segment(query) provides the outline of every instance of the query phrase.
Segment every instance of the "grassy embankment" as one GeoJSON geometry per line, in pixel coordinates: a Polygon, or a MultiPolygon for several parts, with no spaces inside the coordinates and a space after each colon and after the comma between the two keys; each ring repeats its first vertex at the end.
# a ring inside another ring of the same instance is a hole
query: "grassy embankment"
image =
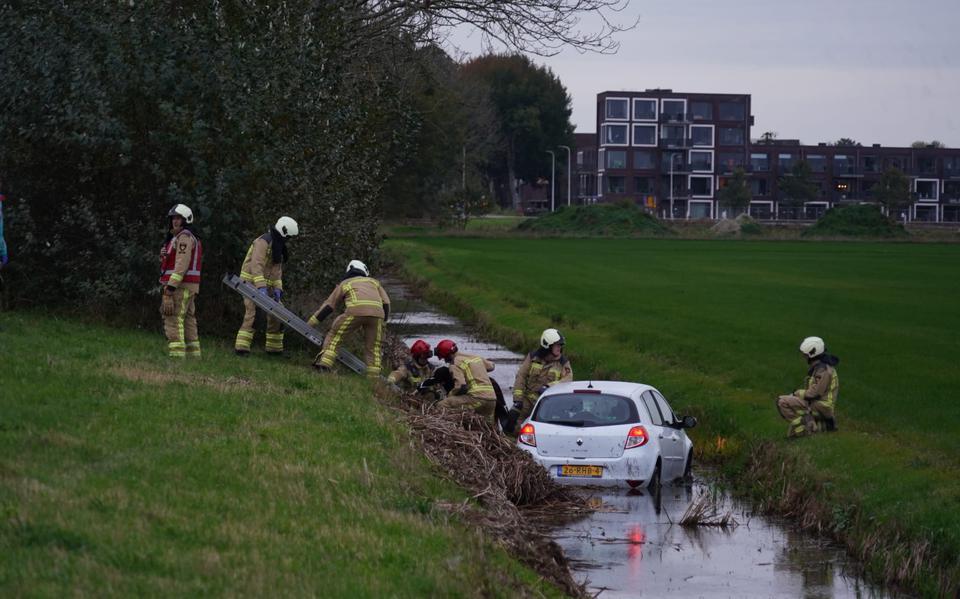
{"type": "Polygon", "coordinates": [[[720,457],[734,471],[764,474],[753,488],[765,500],[846,541],[879,578],[908,584],[928,594],[956,588],[960,577],[960,404],[955,399],[960,359],[960,248],[955,245],[582,239],[423,239],[389,241],[386,247],[402,258],[406,271],[428,280],[431,299],[478,322],[492,335],[520,350],[532,347],[541,328],[556,324],[566,335],[577,378],[606,377],[645,381],[659,386],[679,410],[702,417],[693,437],[707,457],[720,457]],[[840,356],[841,390],[838,405],[840,432],[796,441],[783,440],[787,428],[774,409],[774,398],[800,386],[806,367],[795,348],[802,338],[812,334],[824,336],[830,350],[840,356]]]}
{"type": "Polygon", "coordinates": [[[438,478],[411,443],[407,430],[373,399],[370,383],[358,377],[313,375],[303,360],[234,357],[228,347],[206,341],[204,360],[184,363],[165,359],[163,336],[10,312],[0,314],[0,510],[0,596],[60,596],[227,595],[292,596],[514,596],[519,593],[560,594],[503,552],[435,507],[437,502],[464,501],[465,492],[438,478]]]}

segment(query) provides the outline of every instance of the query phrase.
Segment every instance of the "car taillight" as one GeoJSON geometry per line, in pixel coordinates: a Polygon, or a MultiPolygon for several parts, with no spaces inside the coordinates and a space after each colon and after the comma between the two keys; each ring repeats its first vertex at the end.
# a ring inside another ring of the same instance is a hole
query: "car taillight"
{"type": "Polygon", "coordinates": [[[529,446],[536,447],[537,443],[536,442],[535,430],[533,425],[527,422],[521,429],[519,433],[518,439],[520,442],[529,446]]]}
{"type": "Polygon", "coordinates": [[[641,446],[647,443],[649,439],[646,429],[642,426],[634,426],[628,433],[625,445],[625,449],[628,449],[641,446]]]}

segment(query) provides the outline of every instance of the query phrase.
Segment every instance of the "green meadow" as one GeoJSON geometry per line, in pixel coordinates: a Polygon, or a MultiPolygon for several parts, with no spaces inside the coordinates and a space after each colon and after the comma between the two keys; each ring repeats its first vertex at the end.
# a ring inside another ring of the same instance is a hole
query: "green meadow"
{"type": "Polygon", "coordinates": [[[556,597],[560,592],[435,505],[468,499],[465,492],[437,476],[411,442],[407,428],[374,399],[371,385],[361,377],[313,374],[304,355],[288,360],[256,355],[246,360],[233,357],[231,347],[206,340],[202,362],[167,360],[162,334],[121,330],[36,315],[0,313],[0,513],[0,596],[314,596],[334,597],[513,596],[518,592],[556,597]]]}
{"type": "Polygon", "coordinates": [[[854,505],[872,526],[900,531],[904,538],[928,540],[944,560],[960,571],[960,375],[960,246],[935,244],[604,239],[437,238],[391,239],[387,245],[409,275],[429,282],[433,299],[476,320],[518,350],[531,348],[543,328],[556,325],[566,336],[576,378],[610,378],[643,381],[660,387],[678,410],[700,416],[701,424],[692,434],[702,450],[737,448],[769,438],[785,451],[800,455],[842,511],[854,505]],[[776,396],[801,387],[807,367],[796,347],[809,334],[823,336],[830,352],[840,356],[839,432],[790,442],[774,405],[776,396]]]}

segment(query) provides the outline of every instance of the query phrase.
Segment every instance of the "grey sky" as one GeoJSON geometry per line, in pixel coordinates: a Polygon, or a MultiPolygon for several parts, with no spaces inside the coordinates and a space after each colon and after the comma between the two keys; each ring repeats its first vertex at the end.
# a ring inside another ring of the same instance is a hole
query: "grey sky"
{"type": "MultiPolygon", "coordinates": [[[[552,58],[532,57],[539,64],[550,66],[567,88],[573,100],[573,120],[579,132],[595,131],[596,93],[607,90],[641,90],[658,86],[680,92],[752,93],[755,138],[765,131],[776,131],[780,138],[798,138],[810,144],[849,136],[866,145],[873,143],[904,146],[915,140],[939,139],[951,147],[960,147],[960,0],[810,0],[789,3],[781,0],[633,0],[621,17],[625,23],[640,15],[638,28],[617,36],[622,45],[616,55],[579,54],[569,49],[552,58]]],[[[480,45],[479,36],[460,33],[454,39],[464,51],[475,53],[480,45]]]]}

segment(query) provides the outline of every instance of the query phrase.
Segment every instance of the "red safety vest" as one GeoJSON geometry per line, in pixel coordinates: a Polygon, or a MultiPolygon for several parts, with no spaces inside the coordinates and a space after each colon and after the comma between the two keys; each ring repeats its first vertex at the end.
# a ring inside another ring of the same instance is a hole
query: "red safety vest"
{"type": "MultiPolygon", "coordinates": [[[[200,283],[202,263],[202,245],[199,239],[194,236],[189,230],[184,230],[181,234],[185,233],[194,237],[195,243],[188,268],[182,279],[181,283],[200,283]]],[[[167,243],[163,250],[164,258],[161,268],[160,284],[166,285],[174,271],[176,260],[176,250],[175,243],[179,234],[167,243]]]]}

